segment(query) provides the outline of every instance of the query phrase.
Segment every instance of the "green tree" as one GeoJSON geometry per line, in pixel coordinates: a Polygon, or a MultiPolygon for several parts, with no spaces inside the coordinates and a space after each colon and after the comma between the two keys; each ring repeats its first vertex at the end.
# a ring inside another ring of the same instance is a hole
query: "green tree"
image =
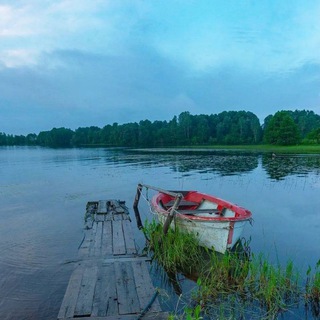
{"type": "Polygon", "coordinates": [[[121,132],[120,137],[120,144],[121,146],[132,147],[138,146],[139,127],[137,123],[128,123],[126,124],[122,124],[120,132],[121,132]]]}
{"type": "Polygon", "coordinates": [[[152,147],[154,142],[154,132],[152,124],[153,123],[149,120],[141,120],[139,123],[139,136],[138,134],[139,140],[139,146],[144,147],[152,147]]]}
{"type": "Polygon", "coordinates": [[[300,140],[299,129],[290,115],[287,111],[280,111],[275,113],[275,114],[272,118],[268,118],[268,121],[264,129],[264,141],[269,144],[280,145],[293,145],[298,144],[300,140]]]}
{"type": "Polygon", "coordinates": [[[301,137],[304,138],[306,137],[308,133],[320,127],[320,116],[316,114],[312,111],[306,110],[297,110],[293,111],[288,111],[291,116],[296,124],[298,125],[301,137]]]}
{"type": "Polygon", "coordinates": [[[29,145],[36,145],[37,139],[37,135],[33,133],[31,133],[27,135],[26,138],[26,144],[29,145]]]}
{"type": "Polygon", "coordinates": [[[194,116],[193,120],[194,126],[192,141],[193,144],[207,144],[209,140],[210,132],[208,116],[201,114],[203,115],[198,115],[194,116]]]}
{"type": "Polygon", "coordinates": [[[315,144],[320,144],[320,127],[316,129],[315,129],[308,134],[306,138],[307,138],[307,142],[315,144]]]}
{"type": "Polygon", "coordinates": [[[5,133],[0,132],[0,146],[4,146],[7,145],[7,137],[5,133]]]}
{"type": "Polygon", "coordinates": [[[37,143],[42,146],[57,147],[71,147],[71,141],[74,134],[74,133],[71,129],[67,129],[62,127],[63,128],[54,128],[50,131],[44,131],[40,132],[37,138],[37,143]]]}
{"type": "Polygon", "coordinates": [[[178,118],[178,144],[181,145],[187,145],[191,143],[192,131],[192,117],[194,116],[191,116],[190,112],[186,111],[180,114],[178,118]]]}

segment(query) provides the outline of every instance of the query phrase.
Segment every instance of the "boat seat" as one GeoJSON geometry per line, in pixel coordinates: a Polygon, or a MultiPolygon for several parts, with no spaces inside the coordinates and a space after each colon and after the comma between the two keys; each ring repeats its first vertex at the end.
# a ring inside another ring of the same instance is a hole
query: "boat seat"
{"type": "MultiPolygon", "coordinates": [[[[179,204],[179,208],[181,206],[197,206],[200,204],[197,202],[189,201],[185,200],[181,200],[179,204]]],[[[164,205],[167,207],[172,207],[174,204],[175,200],[172,200],[170,201],[164,205]]]]}
{"type": "Polygon", "coordinates": [[[203,213],[214,214],[222,215],[222,211],[218,209],[204,209],[186,210],[181,210],[179,209],[175,211],[179,212],[177,213],[191,215],[195,215],[203,213]]]}

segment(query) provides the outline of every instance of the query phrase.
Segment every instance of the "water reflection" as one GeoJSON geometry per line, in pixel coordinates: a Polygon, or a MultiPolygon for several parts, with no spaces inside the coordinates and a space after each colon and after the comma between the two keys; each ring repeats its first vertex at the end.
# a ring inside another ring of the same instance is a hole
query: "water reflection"
{"type": "Polygon", "coordinates": [[[271,179],[279,180],[283,180],[286,176],[293,175],[297,175],[301,177],[308,175],[308,173],[312,172],[318,176],[320,173],[320,156],[316,155],[279,155],[273,156],[269,154],[267,155],[262,155],[262,166],[268,174],[271,179]]]}
{"type": "MultiPolygon", "coordinates": [[[[218,151],[205,151],[201,150],[197,151],[192,150],[180,149],[162,150],[164,151],[151,149],[141,150],[124,150],[117,150],[117,157],[113,157],[113,162],[119,164],[127,164],[138,165],[139,167],[164,166],[169,166],[173,172],[187,173],[192,171],[196,171],[202,173],[215,173],[224,176],[238,175],[244,173],[248,173],[258,167],[259,155],[249,153],[218,151]]],[[[110,162],[110,156],[105,160],[110,162]]]]}
{"type": "Polygon", "coordinates": [[[320,175],[320,156],[316,155],[277,155],[273,157],[271,153],[266,154],[248,153],[237,151],[214,151],[210,150],[206,151],[201,150],[197,151],[182,149],[172,149],[171,152],[167,150],[130,150],[119,150],[111,157],[104,159],[108,162],[112,161],[114,164],[121,165],[132,165],[142,167],[165,166],[169,166],[173,172],[189,173],[195,171],[201,173],[214,173],[223,176],[229,176],[249,173],[258,167],[260,159],[262,159],[262,166],[272,180],[281,180],[289,175],[298,175],[302,177],[307,175],[311,172],[317,175],[320,175]]]}
{"type": "MultiPolygon", "coordinates": [[[[86,203],[91,200],[115,198],[133,204],[137,183],[155,184],[160,187],[189,190],[200,190],[232,201],[250,209],[254,213],[255,227],[245,230],[244,236],[253,236],[251,246],[254,252],[263,252],[280,262],[286,262],[288,255],[305,270],[306,264],[313,266],[320,259],[319,244],[319,188],[319,156],[277,156],[275,160],[271,156],[238,152],[173,150],[160,152],[102,148],[84,149],[6,148],[0,146],[0,196],[1,200],[0,221],[0,319],[54,319],[58,312],[73,265],[63,265],[76,257],[78,245],[82,238],[83,214],[86,203]]],[[[191,289],[189,279],[179,273],[178,281],[184,294],[191,289]]],[[[145,239],[133,221],[138,248],[144,248],[145,239]]],[[[148,206],[141,201],[141,222],[150,215],[148,206]]],[[[158,273],[154,273],[154,282],[160,281],[158,273]]],[[[176,301],[171,303],[171,310],[175,309],[176,301]]],[[[131,216],[134,221],[134,212],[130,211],[131,216]]]]}

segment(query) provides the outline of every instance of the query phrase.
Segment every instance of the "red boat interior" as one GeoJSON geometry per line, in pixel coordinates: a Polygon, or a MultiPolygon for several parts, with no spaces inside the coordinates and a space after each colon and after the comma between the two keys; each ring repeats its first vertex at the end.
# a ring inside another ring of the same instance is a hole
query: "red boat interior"
{"type": "MultiPolygon", "coordinates": [[[[177,193],[182,193],[183,197],[180,202],[178,207],[176,209],[180,214],[194,215],[204,213],[209,214],[213,214],[223,216],[226,209],[224,206],[217,203],[217,208],[210,208],[200,209],[202,203],[206,200],[202,197],[199,197],[197,193],[193,191],[171,191],[177,193]]],[[[169,210],[174,204],[175,198],[169,195],[161,194],[161,199],[159,203],[165,210],[169,210]]]]}

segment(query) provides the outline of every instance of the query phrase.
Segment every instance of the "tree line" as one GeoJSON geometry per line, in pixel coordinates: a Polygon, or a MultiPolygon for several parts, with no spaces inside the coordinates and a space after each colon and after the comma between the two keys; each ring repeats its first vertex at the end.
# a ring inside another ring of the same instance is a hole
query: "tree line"
{"type": "Polygon", "coordinates": [[[38,135],[31,133],[25,136],[21,135],[9,135],[0,132],[0,145],[33,145],[53,147],[74,147],[96,145],[101,145],[119,147],[161,147],[211,145],[246,145],[253,144],[296,145],[301,143],[310,144],[320,144],[320,116],[311,111],[302,110],[288,111],[282,110],[265,118],[262,125],[254,113],[246,111],[225,111],[218,114],[204,115],[206,114],[193,115],[186,111],[168,121],[158,121],[141,120],[138,124],[137,122],[121,124],[116,123],[108,124],[102,128],[94,126],[86,127],[80,127],[74,131],[67,128],[54,128],[49,131],[41,131],[38,135]]]}

